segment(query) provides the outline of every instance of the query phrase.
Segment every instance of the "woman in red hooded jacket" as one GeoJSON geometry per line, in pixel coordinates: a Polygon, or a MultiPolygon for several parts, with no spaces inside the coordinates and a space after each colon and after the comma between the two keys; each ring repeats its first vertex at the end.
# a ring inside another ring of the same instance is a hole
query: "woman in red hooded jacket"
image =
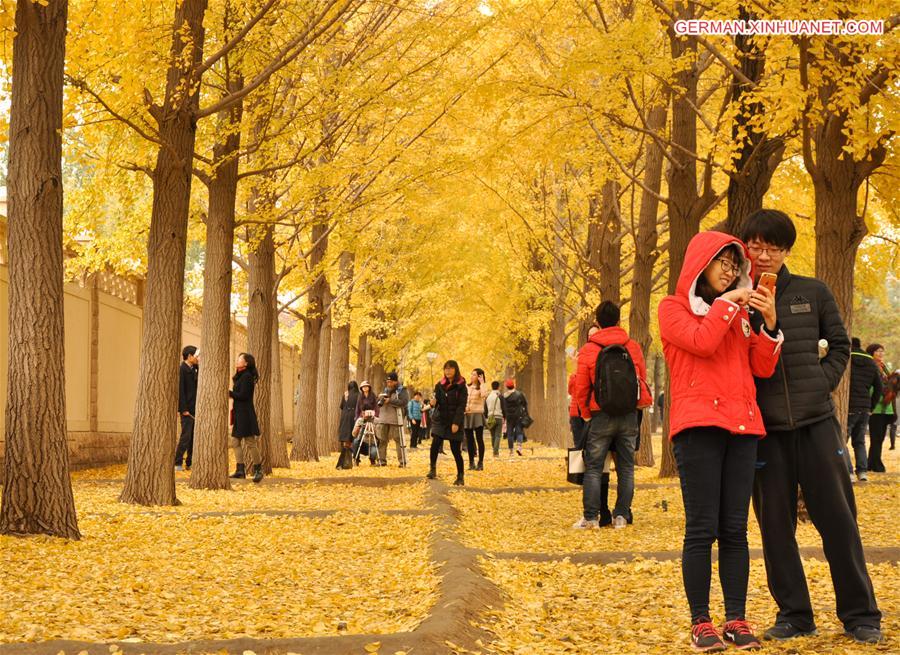
{"type": "Polygon", "coordinates": [[[750,257],[743,242],[722,232],[703,232],[694,237],[687,248],[675,295],[668,296],[659,305],[660,334],[670,374],[670,429],[682,490],[686,522],[682,562],[684,586],[692,615],[692,646],[701,651],[725,650],[725,645],[710,618],[709,599],[712,542],[718,540],[720,577],[725,604],[724,638],[743,650],[761,647],[745,619],[749,563],[747,518],[755,471],[757,440],[766,434],[756,401],[755,377],[770,377],[774,371],[783,338],[778,330],[773,295],[767,288],[752,289],[750,257]],[[765,322],[760,335],[752,331],[747,310],[761,312],[765,322]]]}

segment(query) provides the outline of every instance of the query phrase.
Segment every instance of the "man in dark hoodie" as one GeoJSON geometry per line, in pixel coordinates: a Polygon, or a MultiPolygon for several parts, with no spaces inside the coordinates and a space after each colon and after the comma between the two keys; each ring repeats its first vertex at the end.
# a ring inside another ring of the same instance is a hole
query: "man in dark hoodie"
{"type": "MultiPolygon", "coordinates": [[[[883,386],[878,368],[873,358],[862,349],[860,340],[853,336],[851,350],[850,393],[848,415],[848,431],[851,444],[855,454],[856,476],[859,481],[866,481],[868,465],[865,438],[869,417],[882,394],[883,386]]],[[[852,464],[849,471],[853,475],[852,464]]]]}
{"type": "Polygon", "coordinates": [[[192,454],[198,380],[199,350],[194,345],[188,345],[183,350],[183,361],[180,367],[179,396],[179,405],[178,410],[181,422],[181,435],[175,452],[175,470],[180,472],[183,468],[190,471],[192,464],[192,454]],[[186,455],[186,461],[182,461],[186,455]]]}
{"type": "MultiPolygon", "coordinates": [[[[759,442],[752,503],[760,526],[769,589],[779,608],[774,626],[765,631],[764,638],[783,640],[816,633],[813,611],[796,537],[798,488],[802,490],[808,512],[821,537],[836,596],[837,613],[848,636],[861,643],[881,642],[880,615],[869,576],[856,519],[855,499],[844,453],[846,448],[831,397],[847,366],[851,346],[837,305],[829,288],[818,279],[792,274],[784,264],[796,239],[796,230],[790,218],[781,211],[762,209],[746,218],[742,238],[747,245],[757,279],[765,272],[776,274],[776,311],[784,339],[782,354],[774,373],[769,379],[756,378],[757,400],[766,428],[766,437],[759,442]],[[820,357],[820,345],[826,346],[824,355],[820,357]]],[[[751,314],[751,324],[757,328],[763,317],[751,314]]]]}

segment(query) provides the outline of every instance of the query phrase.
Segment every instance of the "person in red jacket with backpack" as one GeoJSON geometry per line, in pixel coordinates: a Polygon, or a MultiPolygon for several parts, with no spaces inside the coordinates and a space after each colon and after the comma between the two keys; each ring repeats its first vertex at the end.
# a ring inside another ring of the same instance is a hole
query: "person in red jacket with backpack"
{"type": "Polygon", "coordinates": [[[725,650],[725,645],[710,618],[711,544],[718,539],[720,576],[725,604],[724,638],[742,650],[761,647],[744,619],[749,571],[749,551],[746,534],[750,499],[753,487],[758,439],[766,434],[757,402],[754,376],[766,378],[774,372],[783,339],[777,325],[774,296],[765,286],[752,290],[751,263],[746,246],[733,236],[712,231],[697,234],[688,245],[675,294],[667,297],[659,304],[660,334],[670,376],[670,433],[680,478],[686,522],[682,561],[684,585],[691,611],[693,647],[702,651],[725,650]],[[748,306],[763,316],[764,324],[758,335],[751,327],[748,306]]]}
{"type": "Polygon", "coordinates": [[[625,528],[631,515],[631,504],[634,493],[634,455],[639,429],[638,410],[651,404],[652,400],[646,380],[646,366],[641,347],[619,326],[620,308],[614,303],[604,300],[595,312],[599,330],[590,335],[585,345],[580,349],[574,383],[574,396],[583,419],[589,424],[583,445],[585,469],[583,484],[583,518],[575,527],[587,528],[599,527],[598,517],[601,510],[601,487],[604,464],[610,449],[614,444],[616,453],[617,499],[612,514],[612,527],[625,528]]]}

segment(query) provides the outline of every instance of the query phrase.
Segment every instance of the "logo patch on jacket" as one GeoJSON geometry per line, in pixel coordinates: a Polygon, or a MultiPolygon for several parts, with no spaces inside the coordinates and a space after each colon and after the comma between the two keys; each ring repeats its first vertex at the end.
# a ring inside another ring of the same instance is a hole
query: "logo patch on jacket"
{"type": "Polygon", "coordinates": [[[744,318],[741,318],[741,324],[743,332],[745,337],[749,338],[751,334],[751,326],[748,320],[744,318]]]}
{"type": "Polygon", "coordinates": [[[797,295],[792,298],[790,302],[790,310],[792,314],[809,313],[812,311],[810,300],[801,295],[797,295]]]}

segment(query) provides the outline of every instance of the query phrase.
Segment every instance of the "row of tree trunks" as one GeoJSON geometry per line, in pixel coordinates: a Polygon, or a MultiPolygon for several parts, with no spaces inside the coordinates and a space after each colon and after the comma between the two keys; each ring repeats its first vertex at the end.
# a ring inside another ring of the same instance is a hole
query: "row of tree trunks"
{"type": "MultiPolygon", "coordinates": [[[[229,489],[227,438],[230,432],[228,391],[232,364],[229,360],[230,352],[232,265],[239,164],[240,132],[243,104],[239,102],[217,115],[218,133],[227,136],[214,146],[214,160],[219,163],[208,183],[208,213],[206,221],[206,246],[204,262],[203,307],[201,317],[201,356],[194,436],[193,467],[188,486],[197,489],[229,489]]],[[[239,89],[243,82],[238,75],[233,83],[229,79],[229,90],[239,89]]]]}
{"type": "Polygon", "coordinates": [[[120,501],[146,505],[173,505],[177,503],[174,479],[174,454],[178,423],[177,414],[178,368],[171,363],[179,361],[181,334],[186,244],[199,92],[200,85],[194,82],[194,72],[201,63],[204,38],[203,21],[207,0],[184,0],[176,6],[164,102],[152,112],[158,123],[159,147],[153,175],[153,196],[148,248],[148,267],[144,300],[139,381],[125,482],[120,501]]]}
{"type": "MultiPolygon", "coordinates": [[[[657,223],[664,151],[657,140],[652,138],[647,140],[645,155],[644,175],[638,227],[636,237],[629,317],[629,334],[641,347],[648,365],[648,374],[651,359],[650,304],[655,266],[659,256],[657,223]]],[[[653,466],[655,462],[653,450],[652,434],[654,430],[652,420],[643,420],[641,430],[641,448],[637,454],[637,464],[644,466],[653,466]]],[[[650,110],[647,121],[648,128],[663,137],[668,110],[664,103],[655,106],[650,110]]],[[[652,415],[645,415],[645,419],[650,419],[652,415]]]]}
{"type": "Polygon", "coordinates": [[[68,467],[65,393],[63,301],[63,195],[61,153],[63,78],[68,4],[65,0],[50,0],[44,3],[17,2],[13,46],[8,183],[8,246],[9,254],[8,379],[16,383],[8,385],[5,415],[6,436],[2,508],[0,512],[0,534],[45,534],[74,539],[80,538],[68,467]]]}

